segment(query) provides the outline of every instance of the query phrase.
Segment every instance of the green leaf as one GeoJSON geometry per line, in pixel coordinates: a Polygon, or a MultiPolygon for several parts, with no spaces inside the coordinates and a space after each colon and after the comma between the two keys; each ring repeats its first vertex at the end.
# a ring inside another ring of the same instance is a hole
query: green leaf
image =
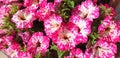
{"type": "Polygon", "coordinates": [[[39,54],[35,55],[35,58],[42,58],[41,55],[41,53],[37,53],[39,54]]]}
{"type": "Polygon", "coordinates": [[[26,46],[21,46],[20,49],[22,51],[26,51],[26,46]]]}
{"type": "Polygon", "coordinates": [[[52,43],[51,48],[49,49],[57,50],[59,48],[55,47],[57,46],[52,43]]]}
{"type": "Polygon", "coordinates": [[[18,10],[18,6],[14,4],[13,4],[10,11],[11,14],[15,14],[18,10]]]}
{"type": "Polygon", "coordinates": [[[44,58],[50,58],[50,52],[48,50],[46,53],[46,57],[44,58]]]}
{"type": "Polygon", "coordinates": [[[75,4],[74,1],[68,1],[68,5],[70,8],[74,8],[75,4]]]}
{"type": "Polygon", "coordinates": [[[51,47],[51,49],[56,50],[58,55],[58,58],[62,58],[64,54],[66,51],[62,51],[57,48],[56,45],[52,44],[51,47]]]}
{"type": "Polygon", "coordinates": [[[118,42],[117,45],[118,52],[116,53],[120,54],[120,42],[118,42]]]}

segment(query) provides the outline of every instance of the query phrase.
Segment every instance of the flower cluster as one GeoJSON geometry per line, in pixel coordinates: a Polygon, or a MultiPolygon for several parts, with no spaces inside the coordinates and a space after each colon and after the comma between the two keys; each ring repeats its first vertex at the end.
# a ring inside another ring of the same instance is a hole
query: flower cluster
{"type": "Polygon", "coordinates": [[[9,58],[48,58],[48,57],[52,58],[56,58],[56,56],[59,58],[114,58],[118,56],[119,57],[120,41],[120,20],[116,20],[115,18],[116,14],[113,8],[108,5],[101,4],[97,4],[97,0],[87,0],[83,1],[75,0],[53,0],[55,1],[49,0],[5,0],[7,1],[1,0],[0,3],[2,2],[3,3],[0,7],[0,50],[3,50],[9,58]],[[56,51],[57,55],[53,52],[56,51]]]}

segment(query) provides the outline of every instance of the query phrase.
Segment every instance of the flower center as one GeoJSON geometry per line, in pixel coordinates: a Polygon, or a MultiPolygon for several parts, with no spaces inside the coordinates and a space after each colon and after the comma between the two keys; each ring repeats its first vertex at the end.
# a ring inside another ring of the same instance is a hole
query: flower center
{"type": "Polygon", "coordinates": [[[78,58],[75,56],[73,56],[73,58],[78,58]]]}
{"type": "Polygon", "coordinates": [[[78,34],[81,30],[80,27],[79,29],[78,27],[78,34]]]}
{"type": "Polygon", "coordinates": [[[39,42],[37,42],[37,47],[40,47],[41,45],[41,43],[39,42]]]}
{"type": "Polygon", "coordinates": [[[95,50],[97,50],[102,47],[99,46],[96,46],[95,50]]]}
{"type": "Polygon", "coordinates": [[[52,25],[55,27],[58,27],[60,25],[56,23],[57,24],[52,25]]]}
{"type": "Polygon", "coordinates": [[[106,27],[108,28],[105,28],[104,35],[107,35],[110,31],[110,27],[106,27]]]}
{"type": "Polygon", "coordinates": [[[106,31],[110,31],[110,27],[108,27],[104,30],[106,31]]]}
{"type": "Polygon", "coordinates": [[[84,20],[88,15],[87,12],[83,17],[84,20]]]}
{"type": "Polygon", "coordinates": [[[64,34],[62,38],[66,40],[69,38],[65,35],[64,34]]]}
{"type": "Polygon", "coordinates": [[[19,20],[25,20],[25,17],[22,15],[17,16],[21,19],[19,20]]]}

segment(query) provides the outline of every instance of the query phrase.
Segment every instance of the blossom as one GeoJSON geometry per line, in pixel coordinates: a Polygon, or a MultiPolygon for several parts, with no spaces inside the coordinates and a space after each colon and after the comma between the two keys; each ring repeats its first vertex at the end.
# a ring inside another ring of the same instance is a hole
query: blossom
{"type": "Polygon", "coordinates": [[[26,7],[25,10],[27,12],[29,12],[35,15],[34,16],[37,16],[35,14],[37,9],[38,9],[38,5],[34,5],[33,3],[33,5],[26,7]]]}
{"type": "Polygon", "coordinates": [[[31,53],[27,51],[23,52],[25,51],[19,51],[18,54],[18,58],[33,58],[32,54],[29,54],[31,53]]]}
{"type": "Polygon", "coordinates": [[[0,38],[0,50],[3,49],[7,48],[6,47],[11,45],[13,40],[13,36],[4,36],[0,38]]]}
{"type": "Polygon", "coordinates": [[[78,48],[74,48],[76,49],[73,49],[70,51],[70,55],[65,58],[84,58],[84,53],[82,52],[83,51],[78,48]]]}
{"type": "Polygon", "coordinates": [[[10,8],[11,5],[2,5],[1,7],[0,5],[0,9],[1,13],[0,11],[0,17],[2,17],[9,14],[10,8]]]}
{"type": "Polygon", "coordinates": [[[63,1],[61,0],[54,0],[54,5],[61,5],[59,4],[63,1]]]}
{"type": "Polygon", "coordinates": [[[30,39],[28,43],[28,48],[26,49],[34,54],[35,52],[35,54],[40,53],[43,55],[45,55],[46,52],[48,47],[49,47],[49,43],[50,41],[48,37],[43,35],[43,33],[39,32],[35,32],[30,39]]]}
{"type": "MultiPolygon", "coordinates": [[[[35,14],[34,12],[32,12],[32,9],[30,13],[30,10],[28,10],[28,8],[22,10],[19,10],[17,11],[18,12],[13,15],[12,20],[16,25],[17,28],[19,28],[19,29],[23,29],[23,28],[32,28],[33,25],[33,21],[36,19],[35,14]]],[[[31,9],[31,8],[30,9],[31,9]]]]}
{"type": "Polygon", "coordinates": [[[83,19],[79,16],[76,16],[72,15],[69,20],[69,22],[71,22],[77,25],[79,30],[78,32],[82,34],[81,36],[84,37],[80,39],[85,41],[83,42],[84,44],[87,40],[87,34],[88,36],[91,32],[91,27],[92,21],[91,21],[88,19],[83,19]]]}
{"type": "Polygon", "coordinates": [[[52,3],[48,3],[43,5],[39,7],[41,8],[37,10],[36,14],[39,18],[39,21],[44,21],[46,17],[49,17],[50,16],[53,11],[54,13],[54,5],[52,3]]]}
{"type": "Polygon", "coordinates": [[[0,0],[0,2],[7,4],[10,4],[8,3],[19,1],[17,0],[0,0]]]}
{"type": "Polygon", "coordinates": [[[47,3],[47,0],[24,0],[24,6],[27,7],[33,5],[37,5],[40,4],[38,5],[45,4],[47,3]]]}
{"type": "Polygon", "coordinates": [[[119,39],[120,35],[119,31],[120,31],[115,21],[113,21],[111,17],[110,18],[109,16],[105,18],[102,23],[98,28],[98,29],[100,35],[100,39],[110,42],[115,42],[115,43],[119,41],[120,41],[119,39]]]}
{"type": "Polygon", "coordinates": [[[87,18],[92,21],[94,20],[92,19],[95,19],[99,17],[99,9],[96,5],[95,6],[91,0],[87,0],[83,2],[82,1],[81,5],[76,6],[73,10],[72,13],[72,15],[79,16],[83,19],[87,18]]]}
{"type": "Polygon", "coordinates": [[[24,44],[29,42],[29,40],[31,36],[30,32],[26,31],[27,32],[19,32],[18,34],[21,38],[22,39],[24,44]]]}
{"type": "Polygon", "coordinates": [[[12,42],[12,43],[8,48],[4,50],[8,57],[11,58],[18,58],[18,52],[20,49],[20,45],[18,43],[14,42],[12,42]]]}
{"type": "Polygon", "coordinates": [[[117,53],[117,48],[116,44],[108,42],[102,40],[98,40],[95,45],[91,48],[88,48],[85,53],[85,57],[88,58],[115,58],[115,54],[117,53]]]}
{"type": "Polygon", "coordinates": [[[67,50],[72,49],[78,44],[77,41],[77,40],[81,38],[78,37],[80,37],[78,33],[78,29],[76,25],[70,22],[66,23],[62,23],[59,29],[53,33],[52,38],[52,40],[57,46],[60,50],[67,50]]]}
{"type": "Polygon", "coordinates": [[[53,33],[58,29],[59,29],[60,26],[62,22],[62,18],[58,15],[54,14],[53,13],[50,17],[45,20],[44,21],[45,31],[48,37],[49,35],[50,39],[52,34],[53,33]]]}
{"type": "Polygon", "coordinates": [[[5,34],[5,30],[0,30],[0,34],[5,34]]]}

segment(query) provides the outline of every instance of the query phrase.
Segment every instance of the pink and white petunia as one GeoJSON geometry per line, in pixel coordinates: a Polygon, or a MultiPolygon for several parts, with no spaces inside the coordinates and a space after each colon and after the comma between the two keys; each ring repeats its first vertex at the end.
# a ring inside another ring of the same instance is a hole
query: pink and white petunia
{"type": "Polygon", "coordinates": [[[60,3],[63,1],[61,0],[54,0],[54,4],[55,6],[60,5],[60,3]]]}
{"type": "Polygon", "coordinates": [[[111,17],[110,18],[109,16],[105,18],[102,23],[98,28],[99,33],[100,35],[100,39],[110,42],[114,42],[115,43],[119,41],[120,41],[119,39],[120,37],[120,32],[119,34],[120,31],[118,26],[115,21],[113,21],[111,17]]]}
{"type": "Polygon", "coordinates": [[[77,26],[74,23],[68,22],[68,23],[62,23],[59,29],[53,33],[53,35],[52,35],[52,41],[55,43],[60,50],[69,50],[69,49],[73,49],[78,44],[78,42],[83,40],[79,40],[82,37],[80,36],[82,34],[78,33],[78,29],[77,26]],[[79,41],[78,40],[79,40],[79,41]]]}
{"type": "Polygon", "coordinates": [[[84,58],[84,53],[82,52],[83,51],[78,48],[75,48],[71,50],[69,56],[65,57],[68,58],[84,58]]]}
{"type": "Polygon", "coordinates": [[[53,4],[54,3],[49,3],[39,6],[41,8],[37,10],[36,14],[39,18],[39,21],[43,21],[47,18],[55,11],[54,8],[55,8],[53,4]]]}
{"type": "Polygon", "coordinates": [[[31,36],[30,32],[28,31],[24,32],[20,32],[19,31],[18,36],[20,36],[23,41],[24,44],[28,43],[31,36]]]}
{"type": "Polygon", "coordinates": [[[99,17],[99,7],[98,7],[95,5],[94,4],[91,0],[87,0],[83,2],[82,1],[81,5],[76,6],[73,10],[72,13],[72,15],[79,16],[83,19],[87,18],[92,21],[94,20],[92,19],[95,19],[99,17]]]}
{"type": "Polygon", "coordinates": [[[19,51],[18,54],[18,58],[33,58],[33,56],[30,52],[26,51],[25,52],[23,51],[19,51]]]}
{"type": "Polygon", "coordinates": [[[71,22],[77,25],[79,30],[78,32],[82,34],[81,35],[83,38],[80,39],[86,41],[84,42],[83,42],[84,44],[87,40],[87,34],[88,36],[91,32],[91,27],[92,21],[90,21],[90,20],[86,18],[87,19],[83,19],[79,16],[76,16],[72,15],[69,20],[69,22],[71,22]]]}
{"type": "Polygon", "coordinates": [[[71,16],[69,22],[71,22],[77,25],[79,29],[79,32],[83,34],[83,36],[86,36],[91,33],[91,27],[92,21],[91,21],[88,19],[83,19],[79,16],[73,16],[75,15],[71,16]]]}
{"type": "Polygon", "coordinates": [[[46,4],[47,2],[47,0],[24,0],[24,6],[27,7],[33,5],[37,5],[46,4]]]}
{"type": "Polygon", "coordinates": [[[86,58],[115,58],[115,54],[117,53],[117,48],[116,44],[108,42],[102,40],[98,40],[94,46],[93,47],[86,50],[85,55],[86,58]]]}
{"type": "Polygon", "coordinates": [[[2,36],[4,37],[0,37],[0,50],[4,49],[8,46],[11,46],[13,40],[13,36],[2,36]]]}
{"type": "Polygon", "coordinates": [[[62,18],[58,15],[54,14],[53,13],[50,17],[45,20],[44,21],[45,31],[47,35],[47,36],[51,38],[52,34],[53,33],[58,29],[59,29],[62,22],[62,18]]]}
{"type": "Polygon", "coordinates": [[[9,4],[13,2],[17,2],[19,0],[0,0],[0,2],[4,3],[5,4],[9,4]]]}
{"type": "Polygon", "coordinates": [[[9,58],[18,58],[18,53],[20,50],[20,45],[18,43],[14,42],[12,42],[12,43],[8,48],[4,50],[5,52],[8,57],[9,58]]]}
{"type": "Polygon", "coordinates": [[[45,55],[45,54],[49,46],[50,39],[46,36],[42,35],[44,34],[40,32],[35,32],[30,39],[28,43],[28,47],[29,46],[27,49],[28,51],[34,54],[42,53],[40,54],[44,55],[45,55]]]}
{"type": "MultiPolygon", "coordinates": [[[[33,22],[36,18],[35,14],[34,9],[30,8],[27,8],[22,10],[16,11],[18,12],[14,14],[12,18],[12,22],[14,22],[15,23],[17,28],[21,29],[28,28],[32,28],[33,24],[33,22]],[[31,10],[30,11],[30,9],[31,9],[31,10]]],[[[36,7],[35,8],[36,10],[36,7]]]]}

